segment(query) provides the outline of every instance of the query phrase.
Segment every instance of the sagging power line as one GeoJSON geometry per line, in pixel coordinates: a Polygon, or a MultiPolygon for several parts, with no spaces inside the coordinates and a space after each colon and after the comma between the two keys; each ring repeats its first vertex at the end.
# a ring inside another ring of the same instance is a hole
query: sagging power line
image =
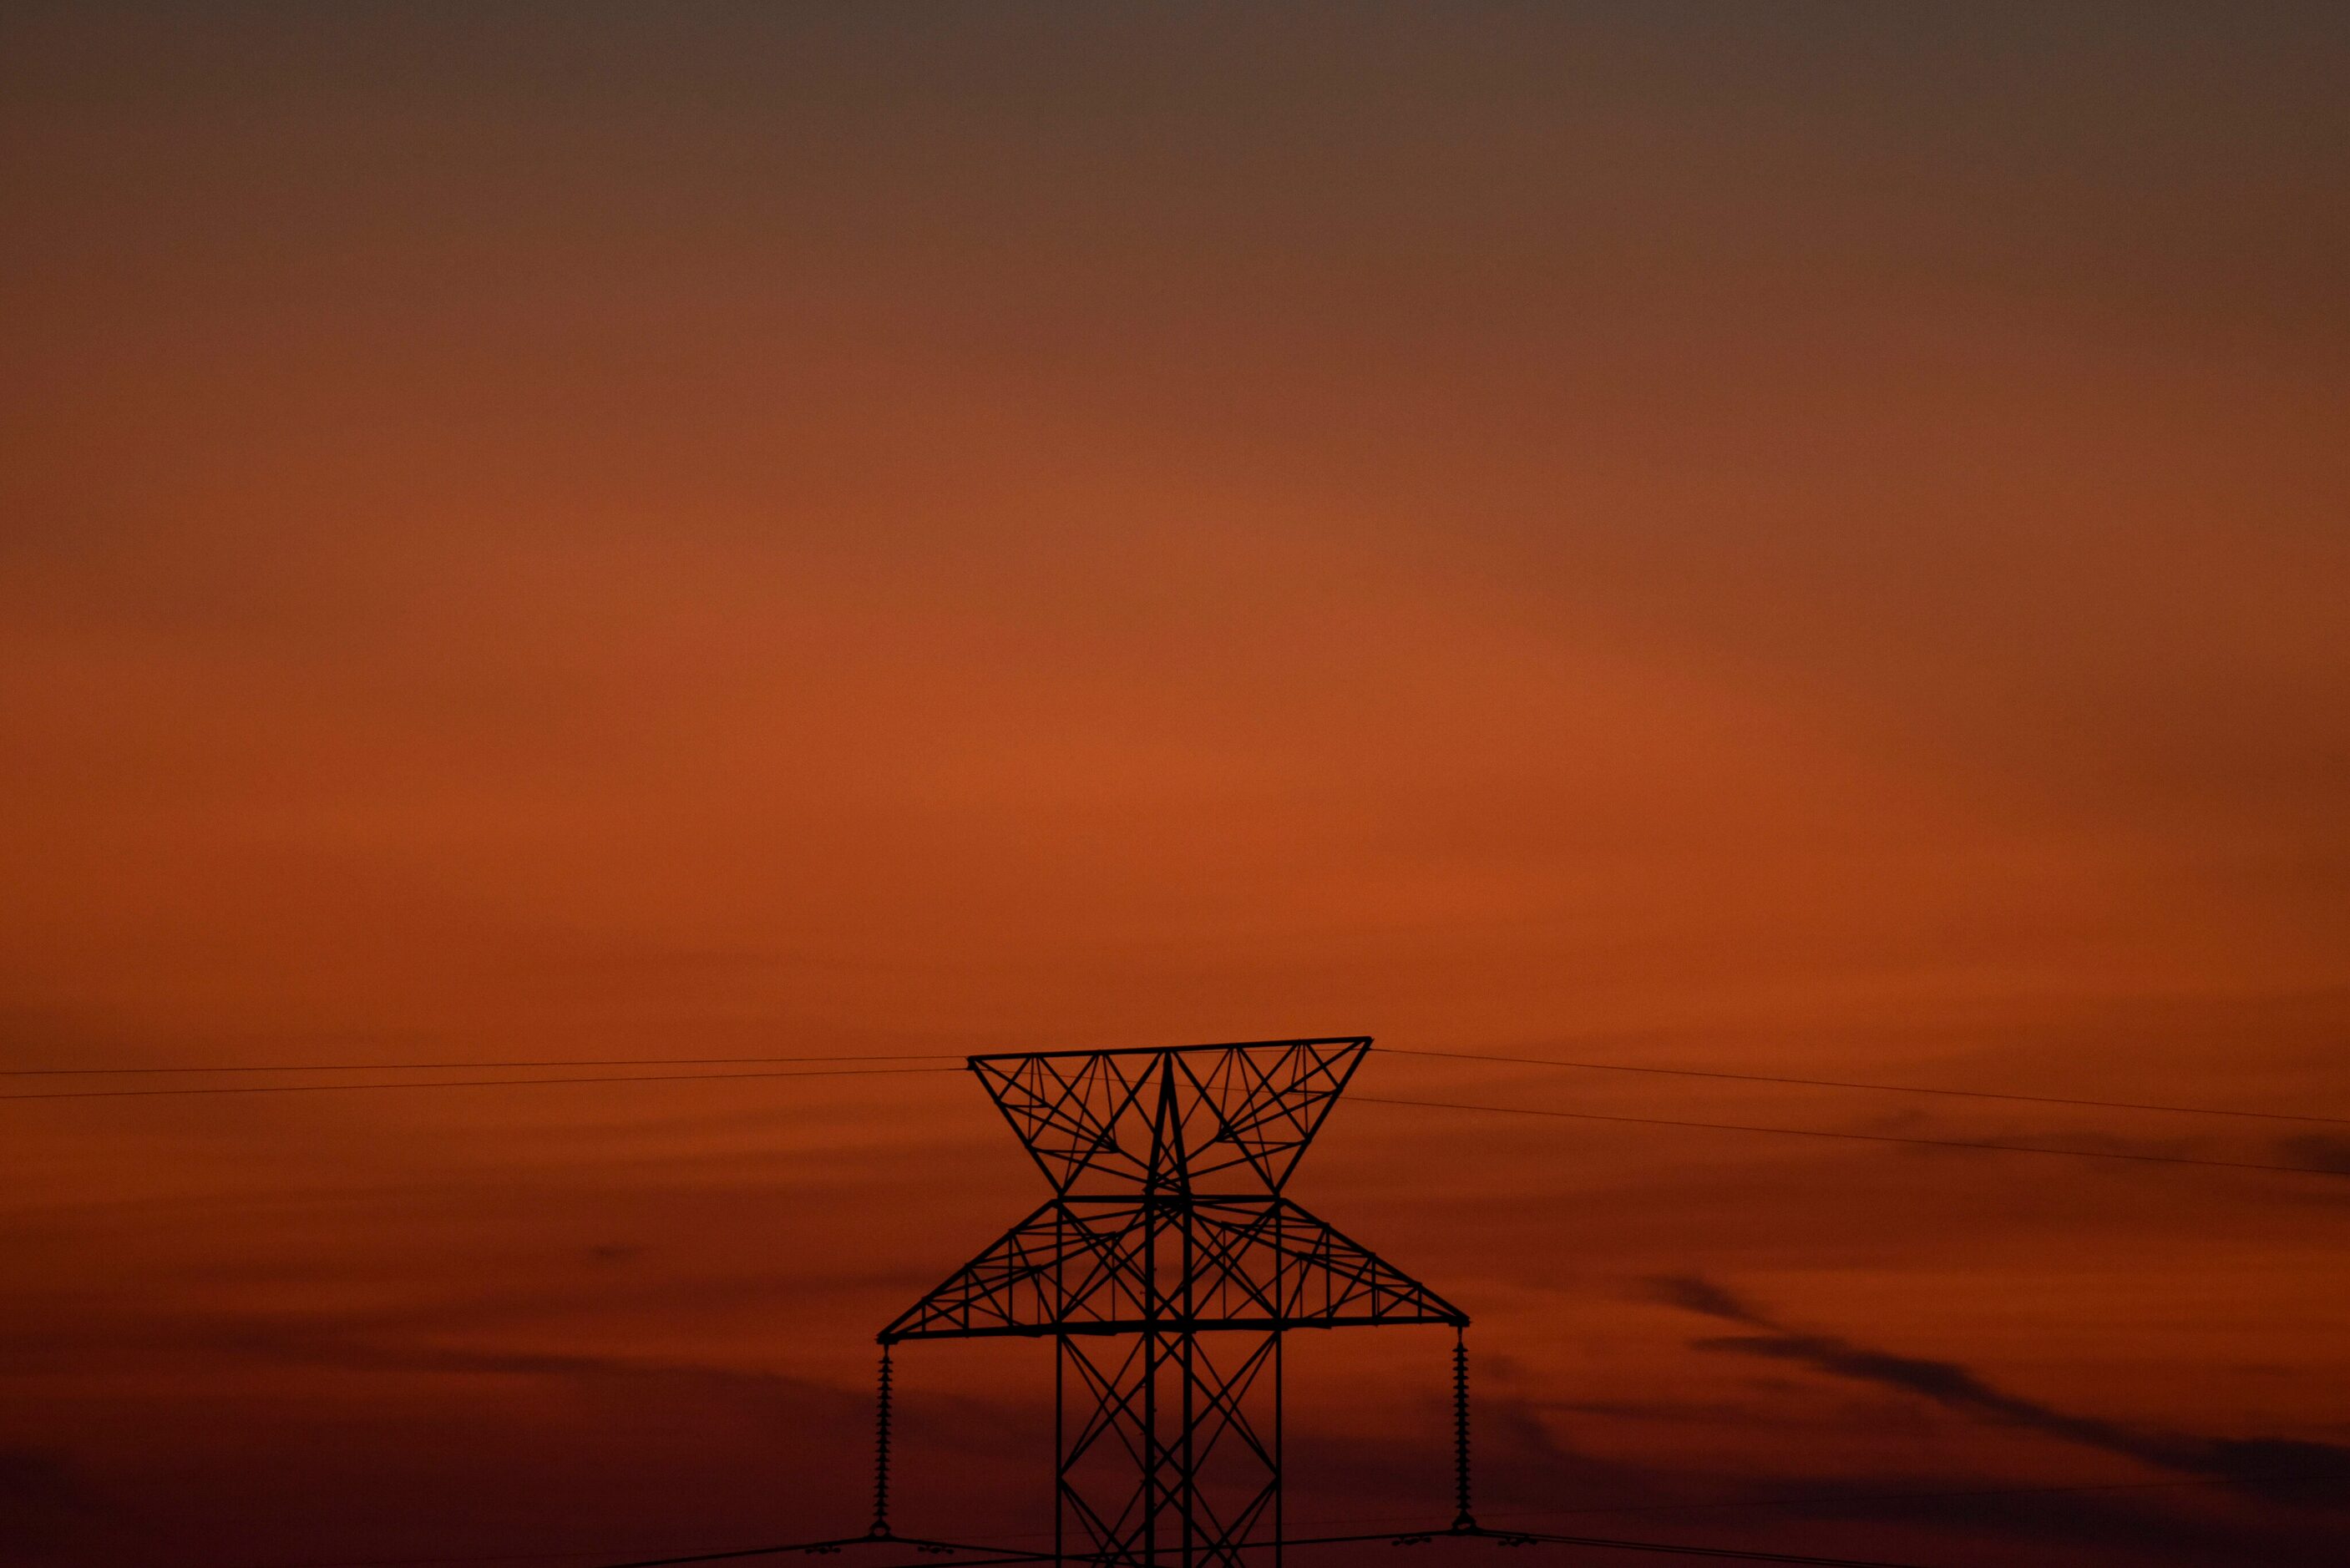
{"type": "MultiPolygon", "coordinates": [[[[0,1094],[0,1102],[117,1099],[410,1090],[861,1077],[959,1072],[939,1053],[867,1056],[816,1055],[547,1060],[465,1064],[436,1063],[258,1066],[0,1069],[0,1076],[210,1073],[238,1074],[414,1071],[460,1066],[522,1069],[562,1065],[720,1065],[759,1063],[807,1064],[845,1061],[941,1064],[802,1068],[742,1073],[614,1074],[549,1077],[505,1077],[354,1083],[176,1085],[153,1088],[63,1089],[0,1094]]],[[[1357,1096],[1361,1103],[1777,1137],[2339,1178],[2350,1176],[2341,1166],[2230,1159],[2141,1150],[2061,1147],[1994,1140],[1931,1137],[1917,1135],[1801,1127],[1391,1096],[1357,1096]]],[[[1369,1046],[1384,1054],[1627,1072],[1876,1091],[2350,1126],[2345,1118],[2036,1096],[2016,1093],[1881,1085],[1679,1068],[1654,1068],[1485,1054],[1369,1046]]]]}
{"type": "MultiPolygon", "coordinates": [[[[1377,1054],[1419,1058],[1541,1066],[1572,1070],[2129,1111],[2350,1127],[2350,1116],[2049,1095],[2014,1090],[1895,1084],[1762,1074],[1719,1068],[1673,1066],[1376,1045],[1377,1054]]],[[[931,1062],[960,1064],[967,1058],[957,1053],[899,1053],[894,1054],[761,1054],[706,1057],[586,1058],[351,1063],[199,1064],[116,1064],[72,1067],[0,1068],[0,1078],[220,1075],[518,1070],[601,1067],[775,1066],[797,1064],[931,1062]]],[[[614,1076],[601,1078],[457,1080],[426,1085],[320,1085],[355,1088],[414,1086],[466,1087],[544,1083],[663,1081],[653,1076],[614,1076]]],[[[249,1091],[179,1086],[149,1091],[116,1091],[120,1096],[266,1092],[275,1085],[258,1085],[249,1091]]],[[[54,1091],[22,1095],[0,1095],[0,1100],[107,1097],[109,1091],[54,1091]]],[[[868,1071],[861,1067],[838,1069],[841,1076],[868,1071]]],[[[695,1075],[717,1077],[754,1075],[695,1075]]]]}
{"type": "Polygon", "coordinates": [[[1477,1053],[1378,1047],[1382,1054],[1433,1058],[1545,1066],[1576,1070],[1923,1096],[2179,1115],[2243,1118],[2350,1127],[2350,1117],[2058,1096],[2009,1091],[1836,1080],[1711,1069],[1609,1063],[1477,1053]]]}
{"type": "Polygon", "coordinates": [[[740,1065],[805,1063],[936,1061],[960,1064],[965,1057],[956,1053],[729,1055],[724,1057],[584,1058],[512,1060],[463,1060],[388,1063],[323,1063],[261,1064],[155,1064],[0,1069],[0,1077],[296,1074],[605,1067],[740,1065]]]}
{"type": "Polygon", "coordinates": [[[1788,1127],[1460,1102],[1363,1096],[1359,1103],[1638,1126],[1719,1131],[1963,1150],[2337,1177],[2350,1177],[2350,1170],[2335,1167],[2229,1160],[2140,1151],[2065,1148],[1994,1141],[1935,1138],[1916,1136],[1788,1127]]]}
{"type": "Polygon", "coordinates": [[[653,1075],[607,1075],[543,1078],[501,1078],[451,1080],[415,1080],[360,1084],[249,1085],[141,1089],[71,1090],[0,1095],[0,1101],[74,1100],[184,1096],[527,1086],[562,1085],[721,1082],[795,1078],[831,1078],[955,1072],[947,1065],[741,1073],[653,1075]]]}

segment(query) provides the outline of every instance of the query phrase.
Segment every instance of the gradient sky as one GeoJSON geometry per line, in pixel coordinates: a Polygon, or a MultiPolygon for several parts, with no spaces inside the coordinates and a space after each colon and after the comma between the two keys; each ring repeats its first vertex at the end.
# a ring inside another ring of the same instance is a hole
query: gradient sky
{"type": "MultiPolygon", "coordinates": [[[[2350,1116],[2350,27],[2338,6],[1699,5],[1383,6],[69,5],[16,0],[0,21],[0,1065],[18,1068],[1022,1050],[1369,1031],[1384,1044],[2350,1116]]],[[[224,1568],[403,1560],[568,1563],[861,1529],[872,1331],[1035,1200],[1038,1181],[967,1078],[846,1079],[0,1103],[0,1562],[224,1568]]],[[[1297,1192],[1475,1314],[1485,1511],[1525,1524],[1959,1563],[2337,1563],[2350,1537],[2350,1187],[2338,1178],[2001,1156],[1352,1105],[1336,1114],[1297,1192]]],[[[1375,1055],[1361,1093],[2350,1168],[2350,1129],[1639,1078],[1375,1055]]],[[[1430,1515],[1445,1504],[1442,1336],[1399,1331],[1293,1357],[1294,1520],[1430,1515]]],[[[1041,1352],[917,1345],[903,1363],[902,1525],[1017,1534],[1050,1518],[1041,1352]]]]}

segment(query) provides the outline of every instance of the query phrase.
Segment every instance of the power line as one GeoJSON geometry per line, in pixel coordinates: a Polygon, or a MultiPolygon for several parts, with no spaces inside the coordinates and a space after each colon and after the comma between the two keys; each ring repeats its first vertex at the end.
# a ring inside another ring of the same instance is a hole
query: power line
{"type": "Polygon", "coordinates": [[[943,1066],[888,1067],[748,1073],[601,1075],[577,1077],[510,1078],[413,1081],[364,1084],[261,1085],[141,1089],[77,1090],[0,1095],[0,1101],[11,1101],[373,1091],[556,1085],[656,1083],[882,1075],[955,1072],[962,1069],[943,1066]]]}
{"type": "MultiPolygon", "coordinates": [[[[1580,1070],[2097,1108],[2350,1127],[2350,1117],[1978,1089],[1825,1079],[1713,1069],[1609,1063],[1523,1055],[1374,1046],[1381,1054],[1415,1057],[1544,1066],[1580,1070]]],[[[244,1064],[122,1065],[75,1067],[0,1068],[0,1078],[75,1076],[380,1073],[421,1071],[750,1065],[846,1062],[962,1062],[961,1053],[904,1053],[875,1054],[765,1054],[695,1058],[567,1058],[497,1061],[459,1060],[453,1061],[244,1064]]],[[[71,1097],[59,1096],[0,1096],[0,1099],[25,1097],[71,1097]]],[[[487,1083],[534,1082],[538,1080],[491,1080],[487,1083]]]]}
{"type": "Polygon", "coordinates": [[[583,1548],[570,1551],[384,1558],[321,1560],[266,1564],[265,1568],[425,1568],[429,1565],[450,1564],[491,1564],[530,1562],[551,1562],[601,1557],[605,1549],[583,1548]]]}
{"type": "MultiPolygon", "coordinates": [[[[1809,1128],[1800,1128],[1370,1096],[1361,1096],[1364,1103],[1803,1137],[2341,1177],[2350,1172],[2320,1167],[2111,1150],[2097,1150],[1809,1128]]],[[[130,1089],[68,1090],[0,1094],[0,1102],[356,1092],[365,1091],[614,1084],[681,1083],[959,1073],[959,1065],[911,1065],[741,1073],[702,1073],[289,1085],[238,1085],[130,1089]]],[[[882,1057],[762,1057],[692,1059],[642,1059],[649,1064],[773,1061],[876,1060],[922,1061],[941,1059],[945,1054],[882,1057]]],[[[288,1072],[333,1069],[236,1067],[219,1071],[288,1072]]],[[[1443,1056],[1467,1054],[1396,1051],[1401,1054],[1443,1056]]],[[[464,1064],[478,1066],[554,1065],[557,1064],[464,1064]]],[[[629,1064],[618,1058],[582,1064],[629,1064]]],[[[399,1070],[389,1064],[366,1070],[399,1070]]],[[[1468,1057],[1491,1060],[1536,1060],[1492,1057],[1468,1057]]],[[[99,1071],[149,1071],[145,1069],[104,1069],[99,1071]]]]}
{"type": "Polygon", "coordinates": [[[1896,1492],[1866,1492],[1720,1501],[1513,1511],[1488,1516],[1492,1518],[1589,1516],[1784,1508],[1813,1508],[1839,1511],[1907,1502],[2244,1486],[2254,1483],[2265,1486],[2338,1483],[2339,1477],[2316,1474],[2280,1476],[2238,1475],[2176,1478],[2156,1480],[2017,1487],[1948,1489],[1896,1492]]]}
{"type": "Polygon", "coordinates": [[[2280,1113],[2234,1108],[2121,1101],[1996,1091],[1823,1079],[1705,1069],[1643,1065],[1473,1053],[1377,1046],[1373,1049],[1390,1054],[1561,1067],[1592,1071],[1703,1078],[1743,1082],[2007,1101],[2073,1106],[2284,1121],[2350,1127],[2350,1117],[2280,1113]]]}
{"type": "Polygon", "coordinates": [[[126,1075],[174,1075],[194,1074],[284,1074],[308,1073],[758,1064],[847,1062],[964,1061],[964,1054],[957,1053],[805,1055],[751,1055],[703,1058],[623,1058],[493,1061],[469,1060],[407,1063],[200,1065],[130,1065],[0,1069],[0,1077],[126,1075]]]}
{"type": "MultiPolygon", "coordinates": [[[[2150,1480],[2012,1487],[1945,1488],[1928,1490],[1847,1492],[1835,1494],[1544,1509],[1521,1509],[1481,1513],[1481,1518],[1544,1518],[1794,1508],[1853,1509],[1889,1503],[2091,1493],[2151,1491],[2257,1484],[2267,1485],[2332,1482],[2339,1478],[2308,1474],[2206,1476],[2150,1480]]],[[[421,1568],[434,1564],[463,1564],[589,1558],[604,1555],[599,1548],[579,1548],[568,1551],[280,1563],[268,1568],[421,1568]]],[[[1411,1516],[1344,1516],[1297,1521],[1307,1525],[1330,1526],[1392,1521],[1411,1516]]],[[[1033,1532],[1005,1538],[1019,1541],[1042,1539],[1042,1532],[1033,1532]]],[[[1368,1539],[1393,1539],[1386,1534],[1368,1539]]]]}
{"type": "Polygon", "coordinates": [[[1386,1532],[1308,1538],[1283,1542],[1287,1547],[1360,1543],[1374,1542],[1419,1544],[1440,1539],[1484,1539],[1501,1545],[1561,1544],[1619,1552],[1806,1565],[1810,1568],[1918,1568],[1916,1564],[1736,1548],[1683,1545],[1662,1542],[1476,1528],[1386,1532]]]}
{"type": "Polygon", "coordinates": [[[1559,1544],[1607,1551],[1796,1565],[1807,1568],[1915,1568],[1918,1565],[1873,1559],[1858,1559],[1731,1547],[1713,1547],[1607,1538],[1504,1531],[1487,1531],[1478,1532],[1503,1545],[1559,1544]]]}
{"type": "Polygon", "coordinates": [[[1058,1560],[1058,1553],[883,1535],[866,1535],[823,1542],[712,1551],[609,1564],[606,1568],[675,1568],[680,1565],[797,1552],[834,1554],[844,1547],[867,1546],[910,1548],[928,1556],[954,1555],[960,1560],[942,1568],[983,1568],[993,1564],[1040,1563],[1058,1560]]]}
{"type": "MultiPolygon", "coordinates": [[[[1804,1565],[1809,1568],[1916,1568],[1915,1564],[1753,1550],[1471,1528],[1420,1532],[1397,1531],[1289,1540],[1284,1544],[1291,1547],[1385,1542],[1423,1542],[1438,1539],[1482,1539],[1507,1545],[1551,1543],[1631,1552],[1804,1565]]],[[[987,1555],[964,1558],[946,1568],[1071,1560],[1106,1564],[1113,1554],[1102,1552],[1013,1552],[990,1548],[907,1541],[887,1536],[855,1538],[836,1542],[726,1550],[608,1564],[605,1568],[681,1568],[684,1565],[797,1552],[837,1552],[842,1547],[858,1545],[911,1547],[927,1553],[980,1552],[987,1555]]],[[[912,1568],[912,1564],[892,1564],[889,1568],[912,1568]]]]}
{"type": "Polygon", "coordinates": [[[2341,1178],[2350,1173],[2324,1167],[2230,1160],[2137,1152],[2059,1148],[1988,1141],[1929,1138],[1909,1136],[1775,1127],[1367,1096],[1356,1096],[1365,1103],[1637,1125],[1692,1128],[1866,1142],[2278,1172],[2303,1173],[2341,1178]]]}
{"type": "MultiPolygon", "coordinates": [[[[1547,1518],[1792,1508],[1846,1509],[1900,1502],[2119,1491],[2161,1490],[2252,1485],[2334,1484],[2340,1477],[2314,1472],[2303,1474],[2200,1476],[2148,1480],[2011,1487],[1950,1488],[1903,1491],[1868,1491],[1758,1498],[1479,1511],[1480,1519],[1547,1518]]],[[[1389,1522],[1410,1516],[1390,1514],[1314,1519],[1296,1522],[1320,1526],[1389,1522]]]]}

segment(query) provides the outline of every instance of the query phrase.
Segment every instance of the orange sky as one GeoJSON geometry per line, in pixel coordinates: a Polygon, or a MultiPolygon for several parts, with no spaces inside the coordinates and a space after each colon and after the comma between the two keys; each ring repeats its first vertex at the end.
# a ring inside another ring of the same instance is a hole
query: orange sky
{"type": "MultiPolygon", "coordinates": [[[[1386,1043],[2349,1116],[2350,391],[2350,32],[2328,7],[1578,8],[174,7],[16,5],[0,25],[0,1064],[12,1067],[1006,1050],[1367,1031],[1386,1043]]],[[[0,1104],[0,1561],[238,1567],[720,1546],[860,1527],[872,1330],[1035,1200],[1039,1185],[971,1082],[916,1077],[0,1104]]],[[[1573,1528],[1955,1563],[2338,1562],[2345,1515],[2247,1477],[2350,1465],[2342,1189],[2333,1179],[1984,1156],[1342,1105],[1297,1191],[1477,1316],[1486,1506],[1573,1528]],[[1667,1511],[1669,1502],[2115,1483],[2119,1490],[1845,1507],[1667,1511]]],[[[2350,1167],[2339,1131],[1372,1057],[1361,1093],[2350,1167]]],[[[1293,1520],[1442,1507],[1442,1345],[1410,1334],[1296,1356],[1293,1520]]],[[[906,1522],[1017,1533],[1048,1518],[1041,1359],[1013,1347],[914,1347],[907,1358],[906,1522]]]]}

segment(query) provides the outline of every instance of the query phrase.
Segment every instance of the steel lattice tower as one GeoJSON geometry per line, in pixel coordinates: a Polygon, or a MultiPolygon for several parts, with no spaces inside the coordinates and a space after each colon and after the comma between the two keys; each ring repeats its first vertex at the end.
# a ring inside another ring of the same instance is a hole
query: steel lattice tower
{"type": "MultiPolygon", "coordinates": [[[[1015,1336],[1055,1341],[1055,1555],[1116,1568],[1239,1567],[1247,1550],[1281,1551],[1283,1336],[1291,1330],[1468,1323],[1461,1310],[1285,1197],[1284,1186],[1370,1046],[1367,1036],[1132,1050],[980,1056],[968,1062],[1053,1188],[1053,1197],[884,1329],[884,1483],[889,1348],[906,1340],[1015,1336]]],[[[1464,1387],[1461,1404],[1460,1526],[1468,1528],[1464,1387]]]]}

